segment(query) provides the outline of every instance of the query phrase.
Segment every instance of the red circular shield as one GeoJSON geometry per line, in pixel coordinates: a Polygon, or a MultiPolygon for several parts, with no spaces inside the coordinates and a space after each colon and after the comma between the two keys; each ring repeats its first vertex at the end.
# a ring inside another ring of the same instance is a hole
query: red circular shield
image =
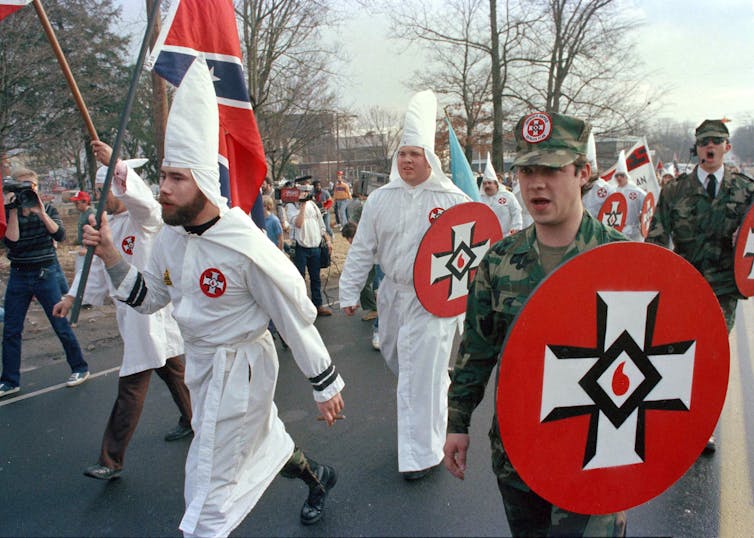
{"type": "Polygon", "coordinates": [[[648,243],[611,243],[576,256],[543,281],[529,298],[513,324],[503,348],[496,404],[501,436],[508,456],[521,477],[536,493],[559,507],[582,514],[604,514],[631,508],[654,498],[675,482],[696,461],[714,429],[724,403],[729,371],[728,335],[721,310],[709,285],[688,262],[666,249],[648,243]]]}
{"type": "Polygon", "coordinates": [[[655,209],[655,202],[654,193],[648,192],[645,196],[640,214],[641,233],[642,237],[646,238],[649,231],[651,222],[655,209]]]}
{"type": "Polygon", "coordinates": [[[754,296],[754,206],[748,212],[739,229],[735,250],[734,269],[736,284],[740,293],[746,297],[754,296]]]}
{"type": "Polygon", "coordinates": [[[617,230],[622,231],[627,221],[628,205],[625,196],[619,192],[612,192],[605,200],[599,211],[597,218],[600,222],[617,230]]]}
{"type": "Polygon", "coordinates": [[[226,289],[227,280],[225,276],[219,269],[212,267],[202,272],[199,279],[199,285],[202,292],[207,296],[211,298],[215,298],[219,297],[225,293],[226,289]]]}
{"type": "Polygon", "coordinates": [[[499,222],[493,211],[485,204],[477,202],[468,202],[451,207],[438,216],[425,234],[419,246],[414,266],[414,286],[418,299],[426,310],[439,317],[452,317],[465,313],[468,288],[476,272],[476,268],[489,247],[503,237],[499,222]]]}

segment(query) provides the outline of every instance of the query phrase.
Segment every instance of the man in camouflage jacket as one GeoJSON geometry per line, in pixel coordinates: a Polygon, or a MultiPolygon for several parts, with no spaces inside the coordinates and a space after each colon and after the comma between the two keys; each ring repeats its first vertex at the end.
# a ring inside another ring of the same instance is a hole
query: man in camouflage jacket
{"type": "MultiPolygon", "coordinates": [[[[590,177],[591,169],[585,155],[590,126],[581,120],[558,114],[534,113],[521,118],[516,128],[517,156],[515,161],[523,200],[534,220],[534,225],[493,245],[481,262],[469,292],[463,337],[449,392],[449,411],[444,463],[453,476],[463,479],[469,442],[468,431],[472,413],[483,398],[489,376],[497,364],[506,335],[522,306],[537,285],[558,265],[580,253],[608,242],[627,239],[622,234],[601,224],[584,210],[579,191],[590,177]]],[[[585,515],[569,512],[551,504],[532,491],[523,481],[513,467],[503,447],[495,417],[490,431],[493,470],[496,475],[511,531],[514,536],[561,534],[565,535],[620,536],[625,533],[625,514],[585,515]]]]}
{"type": "Polygon", "coordinates": [[[729,170],[723,163],[724,156],[731,148],[728,129],[721,120],[705,120],[696,130],[695,145],[700,164],[687,174],[683,174],[665,186],[661,192],[646,241],[667,247],[672,239],[675,252],[691,263],[709,283],[718,299],[724,315],[729,333],[733,326],[737,301],[743,297],[737,290],[734,274],[734,236],[754,199],[754,182],[746,176],[729,170]],[[714,178],[715,190],[713,195],[707,190],[710,176],[714,178]]]}

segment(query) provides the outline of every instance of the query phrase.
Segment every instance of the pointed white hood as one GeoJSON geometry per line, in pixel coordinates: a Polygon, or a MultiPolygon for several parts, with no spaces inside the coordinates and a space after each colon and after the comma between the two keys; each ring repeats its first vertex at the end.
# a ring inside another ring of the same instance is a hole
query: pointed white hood
{"type": "Polygon", "coordinates": [[[628,171],[626,162],[625,151],[621,150],[616,163],[616,168],[614,174],[622,173],[626,175],[630,182],[631,177],[628,171]]]}
{"type": "Polygon", "coordinates": [[[596,143],[593,131],[590,131],[587,143],[587,148],[586,157],[591,165],[592,170],[592,174],[596,173],[598,169],[596,147],[596,143]]]}
{"type": "Polygon", "coordinates": [[[479,191],[481,196],[486,196],[484,189],[484,181],[495,181],[498,185],[498,192],[501,187],[501,185],[491,160],[491,156],[489,152],[487,154],[487,158],[483,175],[483,179],[482,183],[479,187],[479,191]]]}
{"type": "Polygon", "coordinates": [[[199,188],[212,204],[219,208],[222,214],[227,208],[227,201],[220,193],[218,161],[219,137],[219,115],[216,96],[208,67],[203,55],[199,54],[189,68],[176,92],[167,121],[163,166],[190,168],[199,188]]]}
{"type": "MultiPolygon", "coordinates": [[[[406,146],[415,146],[423,148],[427,159],[432,169],[432,173],[427,181],[421,184],[422,187],[432,190],[461,192],[444,173],[440,162],[434,151],[434,144],[436,125],[437,101],[435,94],[430,90],[425,90],[414,95],[409,103],[405,118],[403,133],[398,148],[406,146]]],[[[397,150],[393,157],[389,183],[385,187],[396,188],[404,184],[400,177],[397,165],[397,150]]]]}

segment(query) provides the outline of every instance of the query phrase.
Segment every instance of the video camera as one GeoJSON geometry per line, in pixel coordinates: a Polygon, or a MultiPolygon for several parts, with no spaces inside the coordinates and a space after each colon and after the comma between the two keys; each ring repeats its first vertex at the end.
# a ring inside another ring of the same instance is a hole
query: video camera
{"type": "Polygon", "coordinates": [[[18,181],[13,179],[3,180],[3,185],[2,187],[3,193],[15,192],[15,197],[11,203],[7,207],[11,209],[19,207],[24,208],[32,208],[38,206],[38,197],[33,187],[33,183],[28,181],[18,181]]]}

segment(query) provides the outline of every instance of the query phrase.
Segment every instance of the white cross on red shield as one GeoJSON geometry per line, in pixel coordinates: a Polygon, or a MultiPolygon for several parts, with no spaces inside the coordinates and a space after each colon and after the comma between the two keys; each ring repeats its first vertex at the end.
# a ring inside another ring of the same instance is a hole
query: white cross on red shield
{"type": "Polygon", "coordinates": [[[628,205],[625,196],[619,192],[614,192],[606,198],[599,211],[597,218],[600,222],[617,230],[622,231],[627,221],[628,205]]]}
{"type": "Polygon", "coordinates": [[[754,207],[752,207],[746,215],[739,229],[738,236],[736,240],[734,266],[734,271],[736,284],[740,293],[746,297],[754,296],[754,207]]]}
{"type": "Polygon", "coordinates": [[[419,246],[414,265],[414,287],[419,301],[428,312],[440,317],[453,317],[465,312],[469,285],[473,279],[477,267],[483,256],[492,244],[503,238],[499,222],[494,212],[485,204],[477,202],[468,202],[451,207],[436,218],[425,234],[419,246]]]}
{"type": "Polygon", "coordinates": [[[496,403],[501,437],[509,458],[524,481],[539,495],[563,509],[586,514],[604,514],[631,508],[654,498],[674,483],[696,461],[714,429],[724,403],[729,371],[728,335],[724,319],[712,289],[694,267],[669,250],[654,245],[622,241],[602,246],[576,256],[545,279],[528,299],[514,323],[503,346],[496,403]],[[606,266],[620,269],[605,271],[606,266]]]}
{"type": "Polygon", "coordinates": [[[641,235],[645,238],[647,237],[650,227],[651,221],[653,217],[655,209],[655,202],[654,193],[648,192],[645,196],[640,214],[640,229],[641,235]]]}

